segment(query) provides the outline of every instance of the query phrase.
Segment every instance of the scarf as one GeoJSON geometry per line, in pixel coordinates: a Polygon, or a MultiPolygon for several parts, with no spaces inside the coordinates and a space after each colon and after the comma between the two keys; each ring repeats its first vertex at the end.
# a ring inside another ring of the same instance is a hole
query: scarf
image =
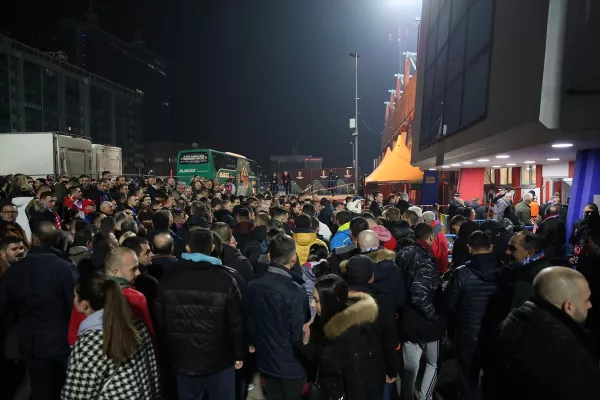
{"type": "Polygon", "coordinates": [[[544,257],[544,253],[542,250],[542,252],[535,254],[530,257],[523,260],[519,263],[520,266],[524,266],[534,262],[544,257]]]}
{"type": "Polygon", "coordinates": [[[222,265],[222,263],[220,259],[206,255],[201,253],[185,253],[181,255],[181,259],[197,262],[206,262],[210,263],[214,265],[222,265]]]}
{"type": "Polygon", "coordinates": [[[53,213],[54,217],[54,223],[57,229],[60,230],[61,230],[61,220],[58,214],[53,210],[48,207],[45,208],[52,213],[53,213]]]}

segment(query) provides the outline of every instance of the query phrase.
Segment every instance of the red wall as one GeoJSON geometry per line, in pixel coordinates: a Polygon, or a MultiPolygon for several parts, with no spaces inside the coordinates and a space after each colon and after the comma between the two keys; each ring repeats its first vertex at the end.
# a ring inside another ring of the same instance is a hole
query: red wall
{"type": "Polygon", "coordinates": [[[459,181],[458,190],[461,194],[462,199],[470,201],[476,198],[482,199],[484,186],[485,178],[485,168],[466,168],[461,170],[459,181]]]}

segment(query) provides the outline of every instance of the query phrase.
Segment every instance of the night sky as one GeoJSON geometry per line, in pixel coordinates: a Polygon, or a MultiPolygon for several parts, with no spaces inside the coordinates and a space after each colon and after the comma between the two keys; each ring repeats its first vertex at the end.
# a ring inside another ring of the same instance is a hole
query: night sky
{"type": "MultiPolygon", "coordinates": [[[[351,164],[351,132],[347,122],[354,114],[354,61],[348,53],[359,52],[359,112],[365,122],[360,122],[359,151],[360,166],[368,173],[379,153],[385,110],[384,101],[389,99],[388,89],[395,88],[394,74],[399,70],[398,24],[408,32],[408,49],[416,51],[418,23],[413,19],[421,14],[421,2],[413,0],[181,0],[169,2],[155,0],[137,1],[94,0],[94,6],[99,14],[102,27],[126,40],[132,38],[136,25],[143,29],[146,45],[169,60],[173,110],[171,140],[198,143],[202,146],[241,153],[267,166],[269,154],[290,154],[297,140],[300,153],[324,157],[324,167],[345,167],[351,164]]],[[[77,15],[87,9],[87,0],[69,0],[65,9],[57,9],[53,2],[36,2],[35,16],[24,18],[32,11],[31,2],[22,5],[22,12],[10,20],[10,25],[20,24],[21,29],[41,29],[63,16],[77,15]]]]}

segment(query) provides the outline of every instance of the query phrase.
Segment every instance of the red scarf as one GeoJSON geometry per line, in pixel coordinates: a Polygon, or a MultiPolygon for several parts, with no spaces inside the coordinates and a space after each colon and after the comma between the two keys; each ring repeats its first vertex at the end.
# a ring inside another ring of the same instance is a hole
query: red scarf
{"type": "Polygon", "coordinates": [[[61,230],[62,225],[61,224],[61,220],[58,214],[53,210],[49,208],[46,209],[50,211],[54,214],[54,221],[55,225],[58,230],[61,230]]]}

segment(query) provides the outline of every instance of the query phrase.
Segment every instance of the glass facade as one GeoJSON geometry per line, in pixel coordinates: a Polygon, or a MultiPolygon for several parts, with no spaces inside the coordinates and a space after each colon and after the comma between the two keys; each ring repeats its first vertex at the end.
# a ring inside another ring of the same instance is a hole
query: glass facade
{"type": "Polygon", "coordinates": [[[111,103],[110,95],[108,91],[93,85],[90,89],[90,124],[91,136],[95,143],[106,144],[113,142],[112,132],[111,103]]]}
{"type": "Polygon", "coordinates": [[[82,134],[83,130],[82,128],[83,122],[83,108],[81,102],[80,86],[78,81],[69,77],[65,77],[65,120],[66,130],[71,133],[78,134],[82,134]]]}
{"type": "Polygon", "coordinates": [[[11,115],[10,104],[10,78],[9,61],[7,55],[0,54],[0,132],[10,132],[11,128],[10,119],[11,115]]]}
{"type": "Polygon", "coordinates": [[[59,109],[58,105],[59,101],[59,80],[57,71],[45,67],[42,74],[43,94],[43,119],[44,131],[55,131],[59,130],[59,109]]]}
{"type": "Polygon", "coordinates": [[[429,24],[426,28],[428,40],[426,50],[422,117],[419,147],[424,147],[437,140],[485,117],[487,108],[490,52],[494,6],[494,0],[431,0],[429,7],[429,24]]]}
{"type": "Polygon", "coordinates": [[[42,94],[41,71],[40,66],[30,62],[25,61],[23,64],[24,94],[25,126],[25,131],[34,132],[42,131],[43,127],[42,110],[42,94]]]}

